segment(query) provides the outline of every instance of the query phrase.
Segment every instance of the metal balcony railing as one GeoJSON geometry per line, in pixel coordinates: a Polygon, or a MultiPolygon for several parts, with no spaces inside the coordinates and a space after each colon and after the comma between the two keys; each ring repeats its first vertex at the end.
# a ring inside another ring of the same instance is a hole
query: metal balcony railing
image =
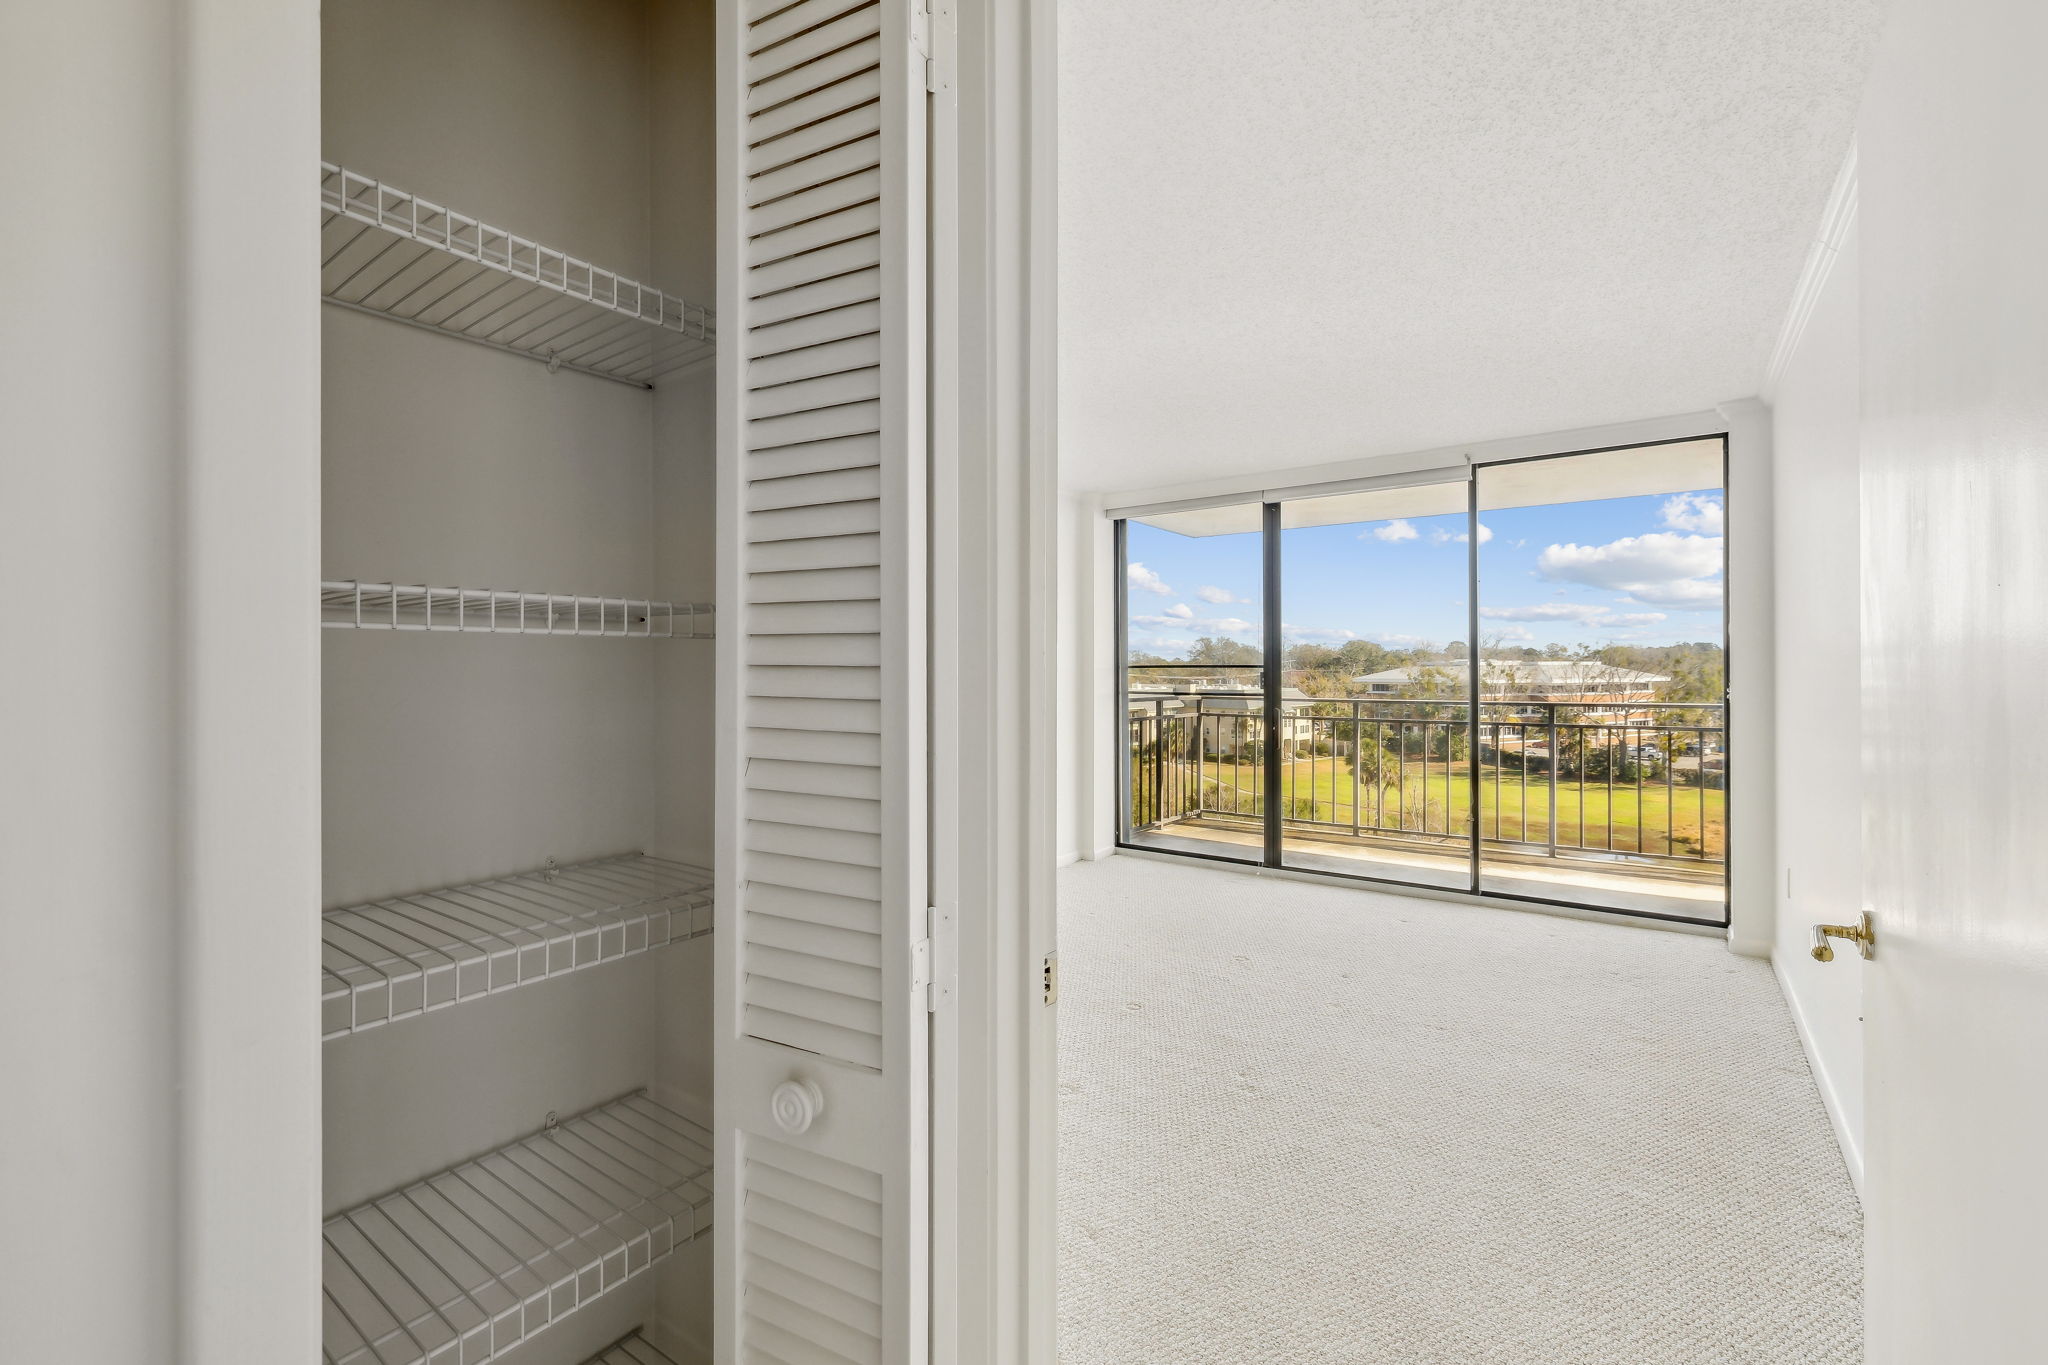
{"type": "MultiPolygon", "coordinates": [[[[1726,713],[1723,705],[1629,700],[1554,701],[1482,700],[1475,754],[1469,701],[1420,697],[1378,699],[1285,699],[1280,708],[1283,828],[1359,840],[1441,844],[1470,840],[1475,814],[1482,844],[1498,852],[1566,859],[1652,861],[1709,871],[1726,860],[1726,713]]],[[[1161,687],[1155,684],[1129,692],[1130,810],[1133,830],[1153,830],[1182,821],[1259,822],[1265,814],[1266,717],[1263,695],[1250,689],[1161,687]]]]}

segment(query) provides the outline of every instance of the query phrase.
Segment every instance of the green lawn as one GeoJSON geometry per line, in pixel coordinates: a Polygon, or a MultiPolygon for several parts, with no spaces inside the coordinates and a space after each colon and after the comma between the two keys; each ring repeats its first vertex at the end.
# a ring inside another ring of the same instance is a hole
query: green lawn
{"type": "MultiPolygon", "coordinates": [[[[1616,784],[1611,798],[1606,784],[1587,781],[1582,795],[1578,781],[1560,778],[1557,791],[1557,839],[1560,845],[1656,854],[1724,856],[1726,792],[1674,784],[1668,792],[1663,779],[1644,777],[1639,796],[1635,784],[1616,784]]],[[[1408,761],[1400,780],[1376,794],[1369,780],[1361,786],[1362,825],[1419,832],[1463,833],[1471,804],[1470,770],[1463,761],[1453,761],[1447,774],[1443,762],[1408,761]]],[[[1538,843],[1547,842],[1550,793],[1547,777],[1532,773],[1525,789],[1518,767],[1481,764],[1481,837],[1538,843]]],[[[1293,815],[1351,826],[1353,778],[1348,760],[1327,757],[1288,762],[1283,785],[1293,815]],[[1301,806],[1311,798],[1316,805],[1312,815],[1301,806]]],[[[1210,760],[1203,765],[1204,807],[1257,815],[1260,776],[1252,766],[1210,760]]]]}

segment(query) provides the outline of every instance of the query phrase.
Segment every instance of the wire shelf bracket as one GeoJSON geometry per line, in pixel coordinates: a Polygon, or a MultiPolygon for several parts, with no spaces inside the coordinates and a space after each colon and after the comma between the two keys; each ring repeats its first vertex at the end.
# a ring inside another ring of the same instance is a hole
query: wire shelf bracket
{"type": "Polygon", "coordinates": [[[709,1131],[638,1092],[546,1127],[502,1148],[335,1216],[323,1224],[323,1358],[327,1365],[481,1365],[641,1273],[710,1228],[712,1139],[709,1131]]]}
{"type": "Polygon", "coordinates": [[[321,1003],[324,1038],[335,1039],[710,933],[713,928],[712,874],[704,869],[636,853],[328,911],[322,917],[321,1003]]]}
{"type": "Polygon", "coordinates": [[[324,160],[321,167],[323,301],[568,369],[641,388],[709,362],[715,353],[715,318],[710,310],[324,160]]]}
{"type": "Polygon", "coordinates": [[[333,629],[599,636],[618,638],[706,639],[714,637],[715,606],[711,603],[676,603],[666,601],[482,588],[446,587],[330,579],[321,583],[321,625],[333,629]]]}

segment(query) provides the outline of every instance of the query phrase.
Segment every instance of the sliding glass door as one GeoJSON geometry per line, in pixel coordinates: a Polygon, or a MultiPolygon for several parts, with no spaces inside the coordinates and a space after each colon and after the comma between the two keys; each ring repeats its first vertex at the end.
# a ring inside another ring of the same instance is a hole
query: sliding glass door
{"type": "Polygon", "coordinates": [[[1269,759],[1265,699],[1264,506],[1255,502],[1128,519],[1119,524],[1122,589],[1120,619],[1124,656],[1123,841],[1134,846],[1256,863],[1264,861],[1269,759]]]}
{"type": "Polygon", "coordinates": [[[1726,895],[1726,773],[1723,453],[1721,440],[1704,440],[1484,466],[1476,470],[1481,668],[1479,890],[1712,922],[1721,919],[1726,895]]]}
{"type": "Polygon", "coordinates": [[[1117,523],[1121,714],[1119,841],[1128,846],[1403,884],[1718,924],[1726,922],[1727,718],[1725,697],[1723,437],[1467,466],[1281,493],[1226,505],[1181,505],[1131,514],[1117,523]]]}
{"type": "Polygon", "coordinates": [[[1469,482],[1458,479],[1287,500],[1280,505],[1282,631],[1280,864],[1464,890],[1471,882],[1469,586],[1469,482]]]}

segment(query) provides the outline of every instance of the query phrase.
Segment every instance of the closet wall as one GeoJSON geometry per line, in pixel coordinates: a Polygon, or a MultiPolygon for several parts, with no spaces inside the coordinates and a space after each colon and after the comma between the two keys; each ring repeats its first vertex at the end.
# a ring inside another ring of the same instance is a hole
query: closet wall
{"type": "MultiPolygon", "coordinates": [[[[708,868],[712,838],[712,641],[335,629],[323,632],[323,904],[330,908],[639,851],[708,868]]],[[[713,387],[709,361],[650,390],[545,365],[337,307],[323,311],[323,577],[701,602],[714,597],[713,387]]],[[[323,158],[698,303],[715,293],[711,0],[328,0],[323,13],[323,158]]],[[[326,1210],[344,1210],[638,1088],[702,1123],[710,1118],[711,939],[700,937],[329,1041],[324,1052],[326,1210]]],[[[666,1323],[672,1348],[709,1342],[710,1240],[703,1237],[567,1314],[495,1360],[572,1365],[638,1324],[666,1323]]]]}

